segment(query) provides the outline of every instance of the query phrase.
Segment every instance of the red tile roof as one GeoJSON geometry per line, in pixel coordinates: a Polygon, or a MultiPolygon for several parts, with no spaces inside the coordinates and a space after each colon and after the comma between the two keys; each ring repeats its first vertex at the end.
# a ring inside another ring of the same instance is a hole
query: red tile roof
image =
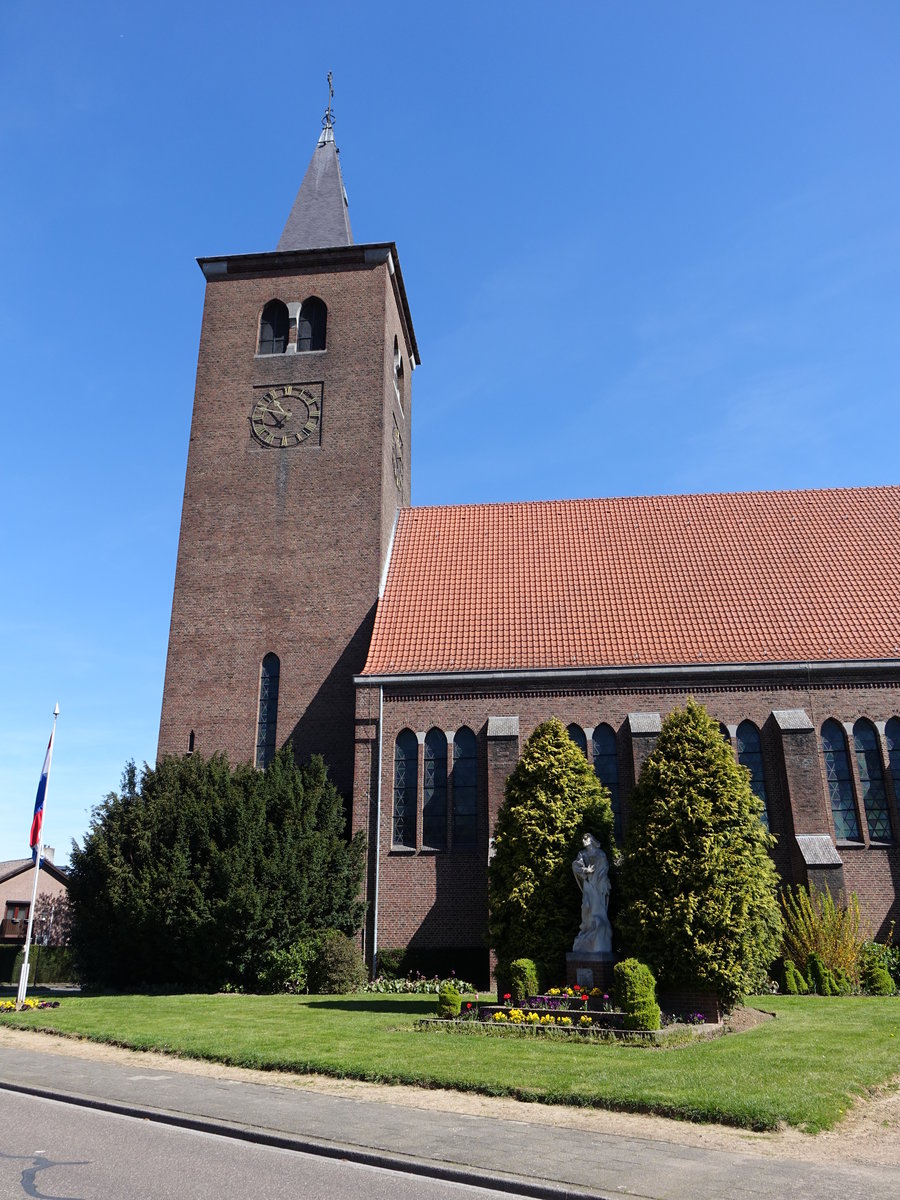
{"type": "Polygon", "coordinates": [[[386,674],[714,663],[782,662],[900,658],[900,487],[648,497],[414,508],[401,512],[364,674],[386,674]]]}

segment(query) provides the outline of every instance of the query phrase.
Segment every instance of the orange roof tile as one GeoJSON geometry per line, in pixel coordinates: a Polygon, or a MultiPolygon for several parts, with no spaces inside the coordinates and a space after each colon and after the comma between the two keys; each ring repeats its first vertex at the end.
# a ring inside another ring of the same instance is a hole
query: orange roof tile
{"type": "Polygon", "coordinates": [[[900,658],[900,487],[646,497],[414,508],[401,512],[364,675],[712,663],[788,662],[900,658]]]}

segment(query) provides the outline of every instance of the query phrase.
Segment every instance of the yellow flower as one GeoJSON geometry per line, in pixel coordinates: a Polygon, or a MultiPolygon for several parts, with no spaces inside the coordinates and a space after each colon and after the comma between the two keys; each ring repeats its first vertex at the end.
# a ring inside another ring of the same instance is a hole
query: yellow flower
{"type": "Polygon", "coordinates": [[[568,1026],[572,1026],[572,1020],[569,1016],[564,1016],[559,1018],[559,1024],[568,1026]]]}
{"type": "Polygon", "coordinates": [[[579,1024],[582,1026],[588,1026],[592,1025],[592,1019],[586,1015],[582,1015],[579,1020],[579,1024]]]}
{"type": "Polygon", "coordinates": [[[560,995],[560,989],[555,987],[554,987],[547,990],[549,991],[546,993],[550,996],[555,997],[560,995]]]}
{"type": "Polygon", "coordinates": [[[492,1018],[494,1022],[506,1022],[508,1019],[506,1013],[499,1011],[494,1014],[492,1018]]]}

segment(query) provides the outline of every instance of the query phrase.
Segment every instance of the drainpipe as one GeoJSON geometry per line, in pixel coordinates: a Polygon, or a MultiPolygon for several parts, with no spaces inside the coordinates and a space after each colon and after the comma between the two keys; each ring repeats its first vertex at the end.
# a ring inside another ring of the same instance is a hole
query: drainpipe
{"type": "Polygon", "coordinates": [[[380,846],[382,795],[383,741],[383,685],[379,685],[378,746],[377,760],[376,817],[375,875],[374,886],[372,951],[372,966],[373,978],[377,977],[378,969],[378,912],[380,865],[380,846]]]}

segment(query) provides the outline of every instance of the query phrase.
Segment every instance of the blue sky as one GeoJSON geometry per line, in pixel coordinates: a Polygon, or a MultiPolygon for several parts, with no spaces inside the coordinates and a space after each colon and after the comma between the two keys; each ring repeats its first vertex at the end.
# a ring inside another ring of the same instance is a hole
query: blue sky
{"type": "Polygon", "coordinates": [[[896,483],[900,417],[900,163],[898,159],[900,8],[896,3],[749,2],[517,3],[332,3],[318,7],[199,1],[148,5],[20,0],[0,6],[0,379],[4,408],[0,726],[0,859],[26,854],[30,813],[55,701],[62,710],[44,828],[60,862],[87,827],[91,808],[117,784],[125,761],[154,759],[204,283],[194,257],[274,248],[317,137],[333,70],[338,139],[356,241],[397,241],[424,365],[414,373],[413,503],[883,484],[896,483]]]}

